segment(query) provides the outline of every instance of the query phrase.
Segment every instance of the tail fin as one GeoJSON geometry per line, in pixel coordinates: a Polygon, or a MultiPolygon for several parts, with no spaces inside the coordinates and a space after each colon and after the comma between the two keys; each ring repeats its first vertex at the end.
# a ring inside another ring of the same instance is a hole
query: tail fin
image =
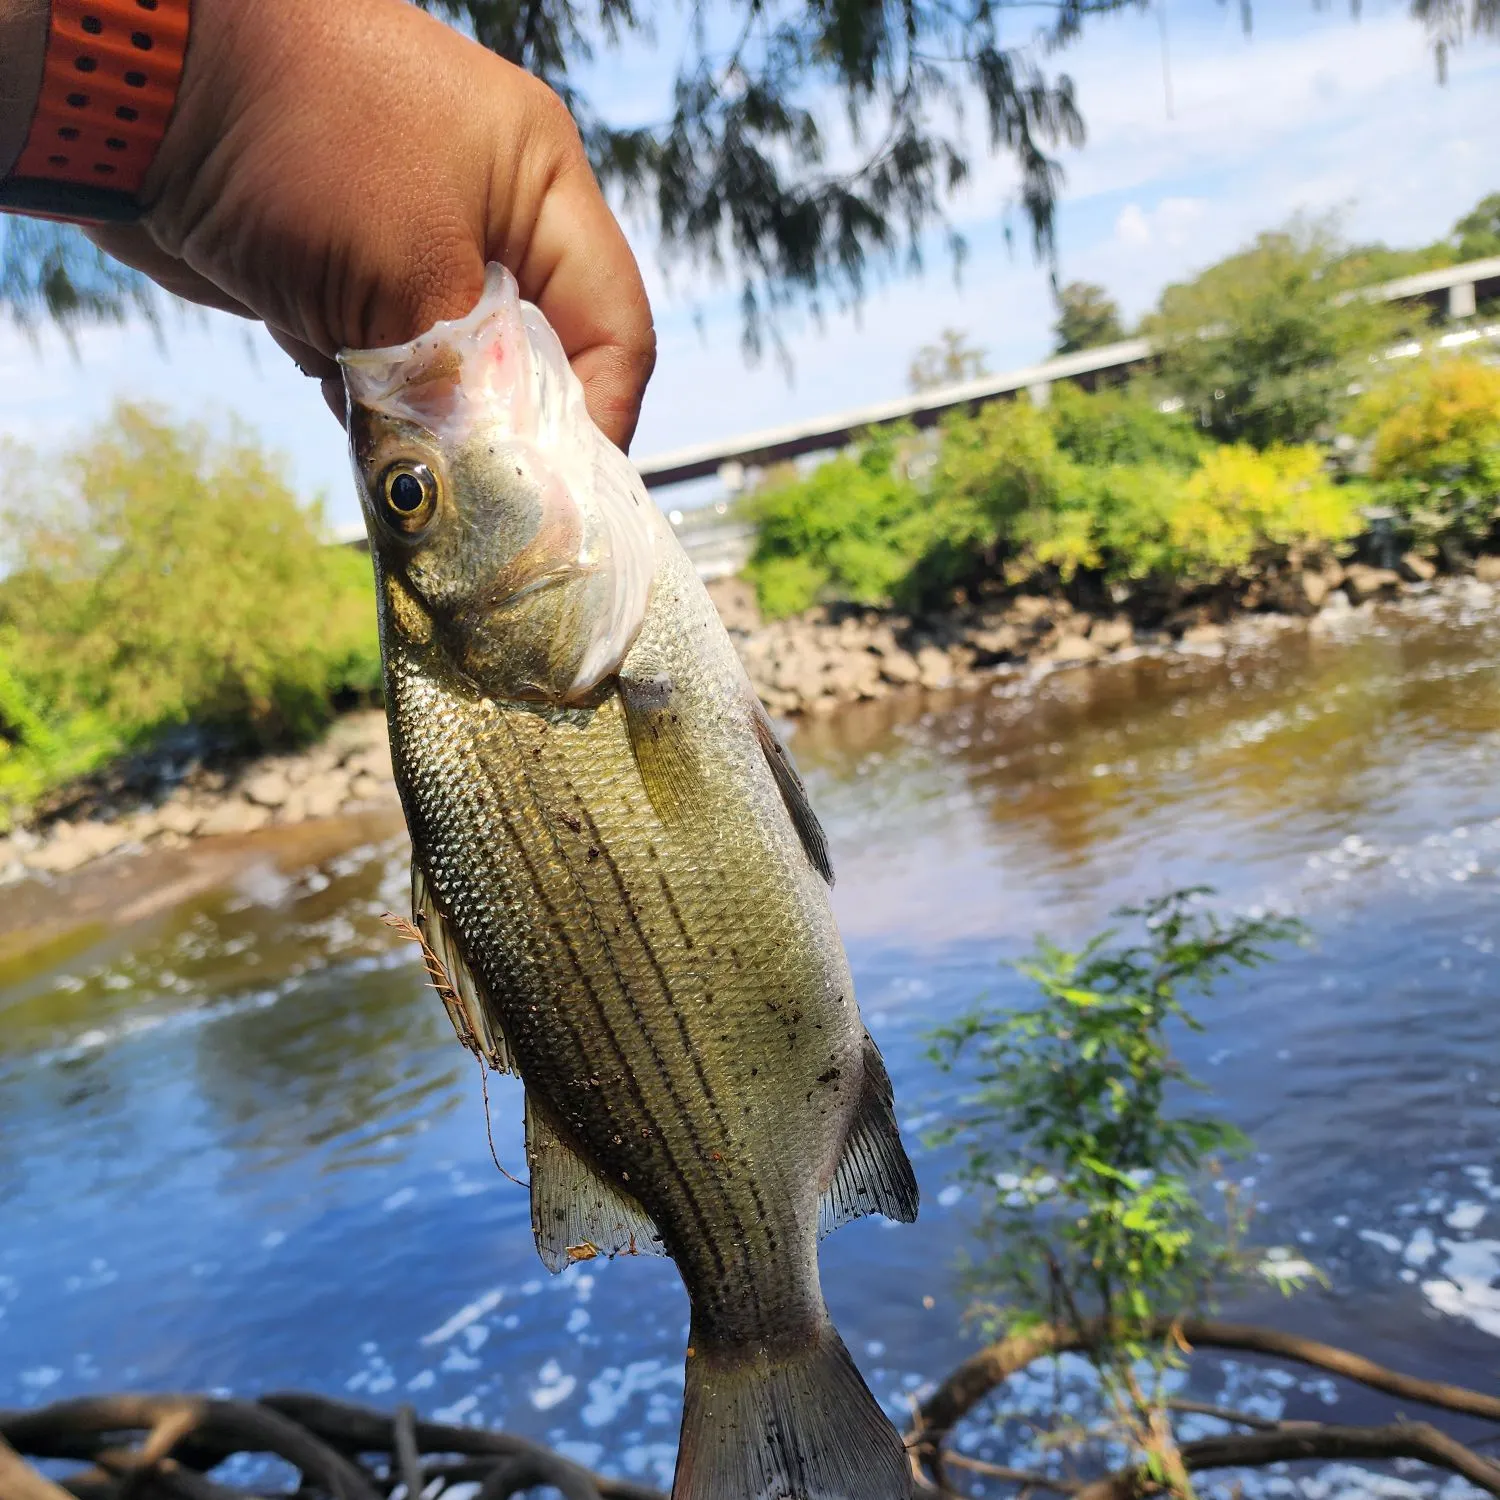
{"type": "Polygon", "coordinates": [[[910,1500],[912,1479],[902,1440],[869,1391],[833,1325],[827,1318],[811,1347],[790,1353],[705,1347],[695,1336],[687,1363],[685,1405],[672,1500],[910,1500]]]}

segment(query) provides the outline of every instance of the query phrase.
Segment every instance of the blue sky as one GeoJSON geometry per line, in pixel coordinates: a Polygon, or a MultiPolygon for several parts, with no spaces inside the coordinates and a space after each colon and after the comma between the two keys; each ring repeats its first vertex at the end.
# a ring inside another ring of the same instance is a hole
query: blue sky
{"type": "MultiPolygon", "coordinates": [[[[1062,277],[1102,282],[1132,317],[1148,309],[1161,288],[1298,211],[1341,211],[1348,235],[1402,245],[1430,241],[1486,192],[1500,190],[1500,46],[1477,42],[1455,55],[1446,87],[1439,87],[1424,37],[1397,5],[1366,5],[1358,23],[1337,0],[1318,12],[1308,0],[1257,4],[1253,36],[1241,33],[1238,7],[1209,0],[1166,0],[1174,109],[1167,116],[1157,13],[1102,19],[1058,61],[1075,79],[1090,139],[1063,157],[1067,175],[1057,227],[1062,277]]],[[[874,287],[858,314],[788,329],[792,380],[771,360],[748,368],[741,357],[734,290],[681,274],[664,276],[647,225],[628,224],[656,309],[661,354],[634,451],[639,456],[900,394],[912,352],[946,326],[963,328],[999,371],[1045,356],[1053,313],[1044,270],[1032,262],[1020,221],[1013,251],[1005,243],[1003,212],[1015,180],[1009,161],[978,156],[971,182],[952,210],[972,252],[957,285],[940,249],[929,256],[927,272],[874,287]]],[[[96,421],[120,395],[159,402],[181,415],[218,420],[235,413],[286,455],[294,480],[305,493],[323,492],[335,521],[357,520],[341,435],[315,391],[261,333],[216,315],[169,321],[164,349],[140,326],[84,333],[76,361],[51,334],[35,346],[17,332],[0,331],[0,432],[46,448],[96,421]]],[[[662,41],[597,69],[597,96],[616,118],[660,113],[678,46],[664,25],[662,41]]]]}

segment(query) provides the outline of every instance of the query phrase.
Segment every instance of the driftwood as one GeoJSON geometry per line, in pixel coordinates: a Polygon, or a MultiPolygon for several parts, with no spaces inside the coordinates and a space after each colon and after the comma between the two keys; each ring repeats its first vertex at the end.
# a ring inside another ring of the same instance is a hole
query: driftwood
{"type": "Polygon", "coordinates": [[[212,1470],[235,1454],[264,1454],[283,1459],[300,1473],[299,1500],[387,1500],[399,1488],[419,1495],[436,1483],[478,1482],[480,1500],[503,1500],[536,1488],[549,1488],[569,1500],[667,1500],[653,1487],[599,1475],[537,1443],[512,1434],[419,1420],[408,1406],[389,1413],[303,1393],[283,1393],[248,1402],[175,1395],[126,1395],[68,1400],[33,1410],[0,1412],[0,1500],[260,1500],[258,1492],[209,1478],[212,1470]],[[46,1477],[25,1460],[69,1460],[82,1466],[56,1480],[46,1477]]]}
{"type": "MultiPolygon", "coordinates": [[[[513,1434],[425,1421],[408,1406],[385,1412],[307,1393],[287,1392],[244,1401],[181,1395],[122,1395],[65,1400],[35,1410],[0,1412],[0,1500],[264,1500],[260,1492],[210,1477],[227,1458],[243,1454],[273,1455],[299,1471],[298,1500],[388,1500],[399,1491],[409,1498],[460,1484],[478,1484],[478,1500],[499,1500],[544,1488],[570,1500],[668,1500],[653,1487],[601,1476],[531,1440],[513,1434]],[[29,1461],[59,1461],[58,1474],[50,1478],[29,1461]]],[[[1086,1500],[1141,1500],[1158,1490],[1139,1467],[1085,1479],[991,1464],[950,1450],[951,1433],[1006,1379],[1045,1357],[1095,1348],[1107,1331],[1098,1323],[1074,1327],[1044,1325],[995,1343],[964,1362],[917,1409],[907,1439],[918,1496],[930,1500],[965,1500],[959,1476],[966,1473],[1015,1485],[1023,1498],[1039,1491],[1086,1500]]],[[[1413,1459],[1462,1476],[1478,1488],[1500,1498],[1500,1463],[1476,1450],[1500,1438],[1500,1428],[1468,1445],[1427,1422],[1398,1418],[1386,1425],[1360,1426],[1266,1418],[1202,1402],[1175,1400],[1171,1411],[1207,1416],[1244,1430],[1183,1442],[1177,1450],[1186,1473],[1312,1460],[1413,1459]]],[[[1207,1320],[1185,1320],[1151,1330],[1188,1352],[1196,1347],[1258,1354],[1320,1370],[1410,1403],[1500,1424],[1500,1396],[1404,1375],[1348,1351],[1276,1330],[1207,1320]]]]}
{"type": "MultiPolygon", "coordinates": [[[[960,1498],[951,1475],[960,1470],[1013,1483],[1025,1494],[1042,1491],[1071,1496],[1078,1500],[1136,1500],[1156,1490],[1138,1467],[1086,1481],[986,1463],[949,1451],[946,1444],[957,1425],[1004,1381],[1042,1358],[1098,1347],[1107,1331],[1100,1323],[1041,1325],[988,1346],[963,1363],[917,1408],[907,1441],[920,1494],[960,1498]]],[[[1253,1429],[1181,1443],[1178,1451],[1188,1473],[1307,1460],[1411,1458],[1460,1475],[1481,1490],[1500,1497],[1500,1464],[1427,1422],[1400,1420],[1380,1426],[1353,1426],[1310,1421],[1275,1421],[1197,1402],[1176,1401],[1172,1409],[1214,1417],[1231,1425],[1253,1429]]],[[[1202,1348],[1256,1353],[1314,1368],[1409,1402],[1500,1423],[1500,1396],[1409,1376],[1337,1347],[1277,1330],[1203,1319],[1174,1322],[1164,1321],[1150,1331],[1154,1338],[1174,1341],[1185,1351],[1202,1348]]]]}

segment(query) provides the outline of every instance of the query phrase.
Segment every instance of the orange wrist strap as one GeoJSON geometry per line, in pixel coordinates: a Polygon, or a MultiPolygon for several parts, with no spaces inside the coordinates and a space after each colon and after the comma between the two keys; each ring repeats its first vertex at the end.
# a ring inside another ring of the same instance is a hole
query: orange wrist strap
{"type": "Polygon", "coordinates": [[[129,222],[141,217],[140,188],[165,134],[177,96],[188,38],[191,0],[53,0],[41,87],[27,139],[8,177],[0,185],[0,209],[74,222],[129,222]]]}

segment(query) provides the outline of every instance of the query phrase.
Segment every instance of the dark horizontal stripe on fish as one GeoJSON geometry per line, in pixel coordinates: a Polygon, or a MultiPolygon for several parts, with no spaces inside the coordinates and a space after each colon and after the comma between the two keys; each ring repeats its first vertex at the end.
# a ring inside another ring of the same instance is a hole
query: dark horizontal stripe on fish
{"type": "MultiPolygon", "coordinates": [[[[593,818],[586,807],[582,814],[588,822],[588,827],[609,871],[632,926],[640,939],[640,946],[661,988],[661,992],[684,1052],[693,1068],[693,1073],[708,1105],[709,1112],[725,1140],[729,1140],[729,1127],[718,1104],[718,1097],[703,1068],[703,1059],[682,1015],[682,1010],[672,992],[672,981],[661,963],[642,922],[629,889],[593,818]]],[[[720,1188],[718,1195],[732,1222],[740,1245],[748,1241],[744,1220],[732,1198],[720,1188]]],[[[756,1215],[757,1226],[762,1227],[770,1222],[766,1217],[765,1200],[760,1194],[760,1186],[751,1175],[747,1182],[756,1215]]],[[[687,933],[667,879],[658,866],[657,877],[684,938],[687,933]]],[[[776,1242],[766,1233],[766,1244],[774,1251],[776,1242]]],[[[694,1149],[701,1149],[694,1132],[694,1149]]],[[[707,1000],[712,1003],[712,994],[707,1000]]]]}
{"type": "MultiPolygon", "coordinates": [[[[567,934],[567,928],[545,890],[542,877],[506,809],[504,791],[496,784],[494,774],[480,755],[483,772],[494,791],[506,828],[565,947],[620,1067],[621,1074],[642,1115],[646,1118],[676,1180],[719,1276],[727,1270],[709,1217],[665,1132],[661,1130],[651,1104],[635,1076],[632,1062],[607,1014],[604,1003],[567,934]]],[[[603,927],[546,804],[529,771],[514,727],[502,713],[500,720],[515,752],[512,760],[560,860],[578,894],[625,1003],[679,1121],[684,1124],[695,1151],[702,1155],[701,1141],[656,1043],[643,1021],[631,989],[614,956],[603,927]]]]}
{"type": "MultiPolygon", "coordinates": [[[[613,880],[649,964],[657,978],[683,1047],[717,1126],[727,1143],[731,1134],[712,1085],[705,1071],[702,1056],[689,1030],[673,992],[670,979],[658,958],[624,879],[593,818],[585,807],[584,816],[613,880]]],[[[738,1243],[747,1243],[747,1227],[731,1195],[724,1191],[717,1177],[712,1177],[719,1189],[718,1195],[732,1221],[738,1243]]],[[[753,1175],[746,1180],[761,1228],[767,1224],[766,1206],[753,1175]]],[[[700,1139],[689,1121],[695,1148],[706,1165],[700,1139]]],[[[775,1248],[774,1242],[767,1233],[764,1238],[775,1248]]]]}

